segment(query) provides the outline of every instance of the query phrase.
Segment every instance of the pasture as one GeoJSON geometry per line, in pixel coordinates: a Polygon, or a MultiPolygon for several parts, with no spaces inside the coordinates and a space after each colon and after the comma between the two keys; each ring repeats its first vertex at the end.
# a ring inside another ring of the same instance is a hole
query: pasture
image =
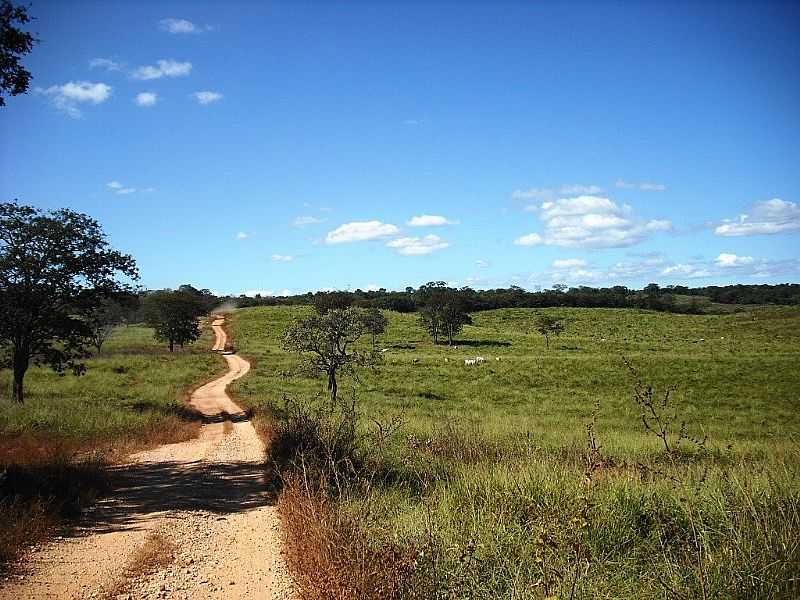
{"type": "MultiPolygon", "coordinates": [[[[356,389],[365,454],[385,475],[313,507],[301,507],[317,499],[295,493],[300,506],[288,509],[290,550],[297,572],[317,573],[302,580],[311,595],[336,581],[353,598],[380,584],[400,597],[483,598],[597,597],[614,598],[793,597],[800,592],[800,488],[798,484],[800,416],[800,309],[779,307],[715,315],[683,315],[614,309],[547,309],[567,319],[566,331],[546,348],[543,336],[532,332],[534,310],[508,309],[476,313],[454,347],[433,346],[414,316],[388,312],[389,326],[379,342],[384,361],[373,371],[364,370],[357,381],[341,381],[339,390],[356,389]],[[660,439],[644,429],[633,395],[635,379],[622,357],[634,367],[644,385],[653,385],[656,398],[674,386],[666,413],[678,412],[669,439],[674,443],[686,423],[680,452],[666,454],[660,439]],[[397,416],[401,428],[388,440],[375,433],[397,416]],[[466,366],[463,360],[483,356],[484,364],[466,366]]],[[[284,394],[301,402],[324,393],[324,382],[299,372],[297,357],[281,349],[281,334],[291,320],[311,313],[309,306],[242,309],[233,314],[230,329],[239,352],[254,360],[252,373],[232,386],[236,399],[282,417],[284,394]]]]}

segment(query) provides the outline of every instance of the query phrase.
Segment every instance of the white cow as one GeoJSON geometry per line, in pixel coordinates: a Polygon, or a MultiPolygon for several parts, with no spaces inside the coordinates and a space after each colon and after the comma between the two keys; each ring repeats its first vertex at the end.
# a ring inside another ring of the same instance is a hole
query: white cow
{"type": "Polygon", "coordinates": [[[476,365],[476,360],[474,359],[465,359],[464,362],[466,366],[471,366],[476,365]]]}
{"type": "Polygon", "coordinates": [[[480,364],[485,362],[485,358],[481,356],[477,356],[475,360],[476,362],[476,363],[480,364]]]}

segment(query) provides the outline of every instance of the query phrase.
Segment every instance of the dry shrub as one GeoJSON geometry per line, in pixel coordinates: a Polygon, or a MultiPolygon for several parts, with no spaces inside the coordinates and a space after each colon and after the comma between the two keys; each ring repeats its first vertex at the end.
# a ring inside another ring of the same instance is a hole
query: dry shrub
{"type": "Polygon", "coordinates": [[[418,551],[413,548],[402,548],[390,543],[371,542],[370,537],[359,519],[343,511],[321,491],[312,492],[297,472],[285,475],[283,488],[278,504],[286,529],[288,559],[303,599],[357,600],[426,597],[417,590],[423,581],[418,575],[418,551]]]}
{"type": "Polygon", "coordinates": [[[32,499],[18,498],[5,498],[0,503],[0,566],[6,564],[19,556],[25,548],[29,547],[44,539],[56,525],[58,521],[48,504],[39,498],[32,499]]]}

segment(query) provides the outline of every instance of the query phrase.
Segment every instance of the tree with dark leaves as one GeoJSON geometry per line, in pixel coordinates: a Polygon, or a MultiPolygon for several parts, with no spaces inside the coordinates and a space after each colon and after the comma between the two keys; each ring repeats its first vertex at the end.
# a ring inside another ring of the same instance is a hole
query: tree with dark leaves
{"type": "Polygon", "coordinates": [[[203,302],[196,295],[183,291],[161,291],[146,295],[143,303],[143,307],[145,323],[154,329],[155,338],[169,344],[170,353],[174,351],[175,343],[183,348],[185,344],[193,342],[199,338],[200,332],[198,318],[206,312],[203,302]]]}
{"type": "Polygon", "coordinates": [[[550,335],[559,336],[565,329],[564,319],[557,317],[541,313],[538,313],[536,317],[534,326],[536,330],[544,336],[546,341],[546,348],[549,349],[549,339],[550,335]]]}
{"type": "Polygon", "coordinates": [[[86,369],[81,360],[89,355],[88,347],[92,342],[92,331],[84,316],[99,308],[107,298],[130,289],[130,285],[119,281],[119,275],[132,279],[139,278],[134,259],[111,248],[100,225],[89,216],[66,209],[47,212],[13,202],[0,204],[0,349],[3,362],[0,366],[13,368],[13,399],[21,404],[24,399],[23,379],[31,364],[48,366],[61,374],[68,369],[79,375],[86,369]]]}
{"type": "Polygon", "coordinates": [[[29,23],[31,19],[25,7],[15,6],[7,0],[0,0],[0,107],[5,106],[4,94],[9,94],[13,96],[26,93],[30,85],[31,73],[21,65],[21,59],[32,50],[34,44],[38,41],[28,32],[24,31],[19,27],[29,23]]]}

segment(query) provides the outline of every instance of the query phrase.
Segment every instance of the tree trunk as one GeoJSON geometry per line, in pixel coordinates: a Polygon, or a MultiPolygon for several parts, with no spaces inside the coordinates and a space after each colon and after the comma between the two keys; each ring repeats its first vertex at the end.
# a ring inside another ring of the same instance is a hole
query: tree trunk
{"type": "Polygon", "coordinates": [[[335,376],[335,371],[332,370],[328,372],[328,388],[331,394],[331,398],[332,402],[335,402],[337,398],[337,384],[335,376]]]}
{"type": "Polygon", "coordinates": [[[24,388],[23,386],[24,376],[28,368],[28,357],[22,353],[14,350],[13,365],[13,373],[14,375],[12,393],[12,400],[20,404],[24,403],[24,388]]]}
{"type": "Polygon", "coordinates": [[[169,341],[169,346],[170,352],[173,352],[174,350],[174,341],[175,340],[171,339],[169,341]]]}

